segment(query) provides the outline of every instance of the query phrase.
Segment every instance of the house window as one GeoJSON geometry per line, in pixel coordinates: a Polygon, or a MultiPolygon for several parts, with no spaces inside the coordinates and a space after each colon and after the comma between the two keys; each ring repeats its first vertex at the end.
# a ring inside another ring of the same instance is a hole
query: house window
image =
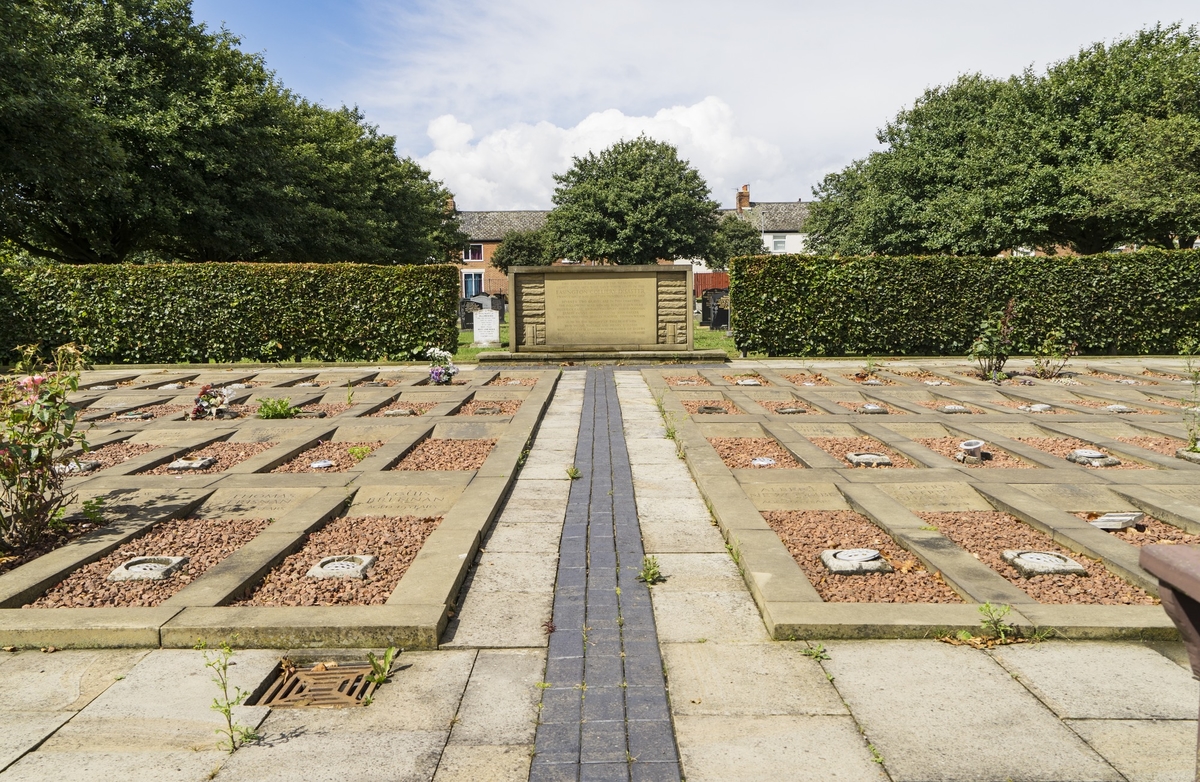
{"type": "Polygon", "coordinates": [[[786,252],[786,235],[772,235],[772,253],[782,253],[786,252]]]}
{"type": "Polygon", "coordinates": [[[463,298],[470,298],[479,295],[483,289],[483,272],[463,272],[463,298]]]}
{"type": "Polygon", "coordinates": [[[483,248],[482,244],[469,244],[465,250],[464,249],[463,257],[465,261],[483,261],[483,248]]]}

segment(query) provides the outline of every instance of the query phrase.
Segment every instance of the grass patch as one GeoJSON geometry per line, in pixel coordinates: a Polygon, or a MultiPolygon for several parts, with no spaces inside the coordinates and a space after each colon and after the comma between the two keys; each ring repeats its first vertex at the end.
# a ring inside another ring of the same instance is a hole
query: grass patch
{"type": "Polygon", "coordinates": [[[457,349],[451,360],[456,364],[476,363],[478,354],[482,352],[494,350],[504,350],[508,349],[509,325],[504,321],[500,325],[500,348],[484,348],[472,347],[473,337],[473,330],[459,330],[457,349]]]}

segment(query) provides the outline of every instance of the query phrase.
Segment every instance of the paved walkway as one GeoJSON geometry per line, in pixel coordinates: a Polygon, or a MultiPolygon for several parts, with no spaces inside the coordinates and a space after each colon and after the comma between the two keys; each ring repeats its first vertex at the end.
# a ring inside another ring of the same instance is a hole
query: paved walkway
{"type": "Polygon", "coordinates": [[[530,782],[573,781],[676,780],[680,778],[649,591],[637,578],[642,566],[643,550],[632,478],[615,383],[611,369],[589,369],[587,375],[575,462],[579,475],[571,487],[561,544],[546,676],[530,782]]]}
{"type": "MultiPolygon", "coordinates": [[[[658,682],[634,684],[631,675],[652,653],[652,644],[634,648],[633,616],[644,602],[624,571],[642,556],[629,532],[640,526],[640,545],[658,559],[667,580],[650,590],[653,618],[638,614],[639,632],[657,632],[683,778],[690,780],[890,780],[899,781],[1030,780],[1181,782],[1193,779],[1199,694],[1178,644],[1053,641],[986,652],[929,641],[838,641],[817,645],[769,641],[745,586],[638,372],[595,372],[583,428],[585,372],[567,371],[512,495],[486,541],[440,651],[402,654],[402,668],[369,708],[349,710],[240,710],[239,722],[259,725],[265,740],[230,757],[214,749],[219,717],[209,708],[215,691],[199,653],[183,650],[100,650],[0,653],[0,780],[410,780],[524,780],[554,771],[587,775],[614,770],[586,751],[590,721],[621,724],[632,764],[615,763],[618,773],[671,775],[673,763],[640,750],[639,701],[626,692],[619,700],[624,713],[585,714],[600,670],[584,667],[579,692],[552,681],[560,634],[568,639],[572,625],[559,613],[549,637],[545,624],[559,608],[567,590],[585,528],[594,579],[583,584],[584,627],[620,611],[625,681],[655,699],[658,682]],[[579,758],[541,756],[543,730],[558,723],[579,731],[579,758]],[[580,694],[580,719],[552,722],[555,698],[567,702],[580,694]],[[604,534],[606,500],[610,487],[612,527],[604,534]],[[565,474],[573,463],[585,474],[573,483],[565,474]],[[589,602],[610,588],[616,600],[589,602]],[[636,503],[636,519],[628,515],[630,496],[636,503]]],[[[267,675],[279,654],[272,651],[239,651],[233,682],[250,688],[267,675]]],[[[614,646],[601,647],[601,635],[590,629],[580,661],[613,657],[614,646]]]]}

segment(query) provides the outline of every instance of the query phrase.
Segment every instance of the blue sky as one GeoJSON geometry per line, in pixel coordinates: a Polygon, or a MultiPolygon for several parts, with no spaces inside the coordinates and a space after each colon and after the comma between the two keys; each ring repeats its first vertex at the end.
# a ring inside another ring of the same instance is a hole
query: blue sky
{"type": "Polygon", "coordinates": [[[553,174],[569,167],[571,158],[641,132],[674,143],[705,177],[718,201],[731,206],[736,187],[749,183],[754,200],[807,200],[820,177],[877,148],[874,132],[928,87],[946,83],[965,71],[1004,76],[1068,57],[1093,41],[1109,41],[1158,22],[1200,23],[1196,0],[1009,0],[988,3],[941,0],[921,2],[777,0],[735,3],[730,0],[470,0],[431,2],[378,0],[194,0],[194,17],[213,27],[226,23],[250,51],[262,52],[286,87],[327,105],[356,104],[386,132],[395,135],[400,153],[412,156],[454,191],[460,209],[549,208],[553,174]]]}

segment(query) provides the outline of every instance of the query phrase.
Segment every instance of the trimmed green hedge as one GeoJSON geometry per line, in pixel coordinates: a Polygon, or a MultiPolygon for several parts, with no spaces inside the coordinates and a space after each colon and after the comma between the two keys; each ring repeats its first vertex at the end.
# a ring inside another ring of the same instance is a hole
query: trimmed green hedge
{"type": "Polygon", "coordinates": [[[311,360],[334,361],[415,360],[430,345],[453,351],[457,343],[458,269],[452,265],[383,266],[348,264],[181,264],[0,267],[0,364],[9,358],[13,347],[38,341],[51,346],[73,341],[88,345],[94,363],[142,363],[231,362],[246,359],[263,362],[311,360]]]}
{"type": "Polygon", "coordinates": [[[1134,253],[1075,256],[992,258],[982,257],[878,257],[758,256],[733,259],[730,277],[733,325],[738,348],[775,355],[965,355],[984,318],[996,315],[1014,298],[1017,352],[1029,353],[1050,329],[1062,329],[1084,354],[1173,354],[1181,337],[1200,337],[1200,251],[1147,250],[1134,253]]]}

